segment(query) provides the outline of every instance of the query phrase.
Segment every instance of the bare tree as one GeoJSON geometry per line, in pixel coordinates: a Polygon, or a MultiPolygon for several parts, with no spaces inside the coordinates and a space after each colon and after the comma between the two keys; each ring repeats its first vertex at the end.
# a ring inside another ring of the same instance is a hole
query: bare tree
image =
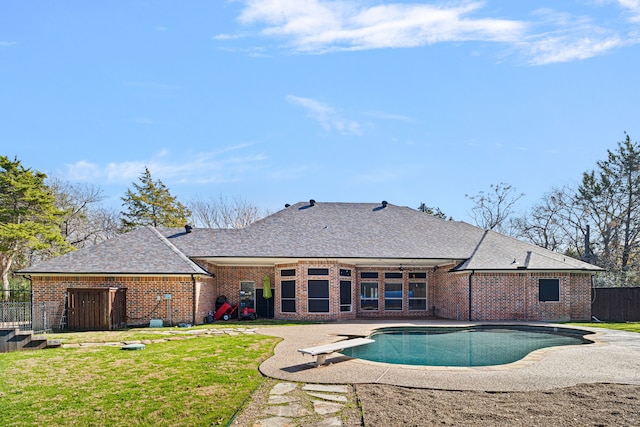
{"type": "Polygon", "coordinates": [[[472,200],[475,204],[470,214],[474,220],[476,225],[485,229],[493,230],[507,234],[510,234],[510,225],[509,220],[513,214],[515,205],[524,195],[524,193],[516,193],[516,188],[511,185],[503,183],[491,184],[489,192],[480,191],[478,194],[473,196],[465,195],[468,199],[472,200]]]}
{"type": "Polygon", "coordinates": [[[49,180],[48,184],[52,191],[55,198],[55,204],[57,208],[65,212],[61,225],[62,234],[70,244],[76,248],[82,248],[116,236],[120,233],[118,214],[115,209],[109,209],[99,204],[105,199],[101,189],[94,185],[73,183],[54,177],[49,180]]]}
{"type": "Polygon", "coordinates": [[[591,244],[585,244],[584,239],[587,234],[586,228],[588,221],[575,196],[576,190],[568,186],[556,188],[544,195],[541,201],[521,216],[512,220],[512,228],[515,236],[542,247],[555,251],[574,255],[579,258],[584,259],[586,255],[584,251],[591,244]]]}
{"type": "Polygon", "coordinates": [[[188,208],[192,211],[191,222],[198,227],[236,229],[243,228],[252,223],[268,215],[270,212],[253,205],[246,200],[237,198],[230,201],[221,194],[216,197],[205,198],[198,196],[190,200],[187,204],[188,208]]]}

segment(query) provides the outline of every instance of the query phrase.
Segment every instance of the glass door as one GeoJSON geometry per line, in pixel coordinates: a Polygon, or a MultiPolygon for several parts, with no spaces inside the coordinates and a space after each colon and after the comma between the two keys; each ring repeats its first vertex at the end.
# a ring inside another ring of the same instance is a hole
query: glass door
{"type": "Polygon", "coordinates": [[[255,300],[255,282],[251,281],[242,281],[240,284],[240,295],[239,318],[242,319],[256,319],[255,300]]]}

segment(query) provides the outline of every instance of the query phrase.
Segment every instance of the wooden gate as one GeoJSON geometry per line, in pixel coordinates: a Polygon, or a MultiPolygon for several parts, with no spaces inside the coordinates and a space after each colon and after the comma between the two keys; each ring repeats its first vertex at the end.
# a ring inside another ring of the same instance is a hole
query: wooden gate
{"type": "Polygon", "coordinates": [[[621,287],[617,288],[592,288],[592,315],[601,321],[622,322],[633,322],[640,321],[640,287],[621,287]]]}
{"type": "Polygon", "coordinates": [[[68,302],[67,306],[68,322],[68,329],[71,331],[110,330],[126,327],[126,289],[122,288],[68,288],[68,302]]]}

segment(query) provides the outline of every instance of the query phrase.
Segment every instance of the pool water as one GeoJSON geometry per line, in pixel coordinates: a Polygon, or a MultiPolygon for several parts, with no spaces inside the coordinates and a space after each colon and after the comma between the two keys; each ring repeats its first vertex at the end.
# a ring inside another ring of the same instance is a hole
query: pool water
{"type": "Polygon", "coordinates": [[[473,326],[464,328],[454,327],[425,327],[385,328],[377,330],[369,337],[376,342],[366,345],[343,350],[342,353],[350,357],[385,363],[413,365],[470,367],[508,364],[519,360],[535,350],[548,347],[584,344],[593,343],[583,337],[591,332],[573,329],[548,327],[473,326]]]}

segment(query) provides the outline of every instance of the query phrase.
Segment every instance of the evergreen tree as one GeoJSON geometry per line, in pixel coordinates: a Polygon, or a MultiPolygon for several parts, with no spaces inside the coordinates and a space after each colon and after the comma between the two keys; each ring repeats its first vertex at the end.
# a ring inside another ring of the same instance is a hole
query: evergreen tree
{"type": "Polygon", "coordinates": [[[159,180],[154,181],[148,168],[145,167],[145,171],[140,178],[140,184],[133,182],[134,190],[128,189],[125,197],[122,196],[123,206],[127,208],[125,212],[121,212],[122,218],[122,225],[125,230],[130,230],[136,227],[141,226],[151,225],[155,227],[161,226],[170,227],[181,227],[186,225],[191,212],[171,194],[166,186],[159,180]]]}
{"type": "Polygon", "coordinates": [[[618,143],[617,151],[608,150],[608,159],[597,162],[598,170],[584,173],[577,198],[596,226],[599,236],[600,250],[598,256],[602,265],[621,274],[621,284],[628,284],[628,274],[635,270],[633,264],[638,264],[638,253],[640,249],[640,144],[632,142],[628,134],[624,141],[618,143]]]}
{"type": "Polygon", "coordinates": [[[25,257],[28,251],[40,251],[49,250],[58,254],[72,249],[61,234],[59,223],[64,213],[55,207],[55,199],[51,191],[44,183],[46,177],[43,173],[24,168],[18,159],[10,160],[4,156],[0,156],[0,271],[2,275],[2,299],[6,301],[9,297],[9,275],[17,257],[21,256],[25,257]]]}

